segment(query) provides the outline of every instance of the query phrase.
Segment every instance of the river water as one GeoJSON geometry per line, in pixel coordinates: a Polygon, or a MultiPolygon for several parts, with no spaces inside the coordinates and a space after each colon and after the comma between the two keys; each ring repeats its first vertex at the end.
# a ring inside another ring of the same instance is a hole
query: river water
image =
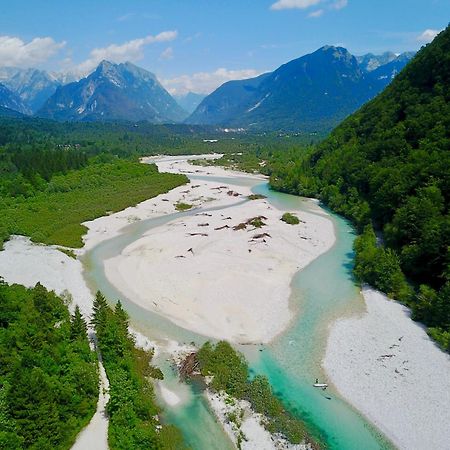
{"type": "MultiPolygon", "coordinates": [[[[326,379],[321,367],[321,361],[325,352],[328,326],[336,318],[364,310],[364,302],[351,276],[353,233],[351,226],[341,218],[329,213],[335,227],[336,243],[331,249],[295,275],[292,281],[290,304],[296,315],[289,329],[267,346],[240,346],[239,350],[247,357],[253,374],[265,374],[269,378],[274,390],[291,410],[303,418],[315,433],[323,439],[329,448],[347,450],[391,449],[392,445],[338,394],[332,386],[325,392],[312,387],[315,378],[326,379]]],[[[121,300],[130,317],[133,327],[151,339],[156,340],[168,338],[183,343],[194,342],[198,345],[207,340],[208,336],[201,336],[179,327],[163,317],[139,307],[113,287],[105,277],[103,261],[119,254],[128,245],[138,239],[149,229],[161,226],[179,217],[194,214],[199,210],[191,210],[133,223],[123,229],[120,235],[98,245],[86,254],[83,260],[86,280],[93,290],[99,289],[110,299],[121,300]]],[[[165,374],[165,386],[181,397],[183,402],[173,407],[165,406],[165,420],[178,426],[182,431],[187,444],[195,450],[228,449],[233,447],[212,414],[198,386],[181,384],[167,361],[168,355],[161,353],[155,360],[165,374]]],[[[320,214],[324,212],[319,206],[298,197],[269,190],[268,183],[243,176],[230,178],[190,176],[191,179],[205,179],[222,183],[251,186],[253,192],[266,195],[271,205],[284,211],[304,211],[320,214]]],[[[203,212],[216,208],[202,208],[203,212]]]]}

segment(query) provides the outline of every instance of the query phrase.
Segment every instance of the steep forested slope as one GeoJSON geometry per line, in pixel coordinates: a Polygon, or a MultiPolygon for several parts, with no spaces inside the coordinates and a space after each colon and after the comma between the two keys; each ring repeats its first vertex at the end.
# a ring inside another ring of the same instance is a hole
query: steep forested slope
{"type": "Polygon", "coordinates": [[[387,249],[377,248],[375,236],[369,227],[357,241],[356,273],[361,278],[411,304],[415,317],[438,330],[432,330],[445,346],[450,346],[450,269],[449,265],[450,231],[449,203],[450,197],[450,28],[446,28],[431,44],[421,50],[410,64],[399,74],[385,91],[346,120],[304,161],[279,167],[272,175],[272,184],[277,188],[305,195],[319,195],[332,208],[352,219],[361,231],[371,223],[382,232],[387,249]],[[404,281],[400,268],[415,287],[416,293],[411,292],[404,281]]]}

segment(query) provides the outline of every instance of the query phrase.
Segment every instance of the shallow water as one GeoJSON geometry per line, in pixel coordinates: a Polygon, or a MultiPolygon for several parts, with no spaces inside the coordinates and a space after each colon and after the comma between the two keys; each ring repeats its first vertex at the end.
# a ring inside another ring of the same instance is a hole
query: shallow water
{"type": "MultiPolygon", "coordinates": [[[[321,367],[321,358],[325,351],[328,326],[335,318],[348,314],[364,310],[364,303],[359,291],[352,278],[352,246],[354,238],[353,230],[347,222],[338,216],[330,215],[335,227],[336,242],[332,249],[318,258],[304,269],[296,274],[292,281],[291,306],[298,314],[291,327],[268,346],[261,351],[249,353],[244,351],[251,362],[253,372],[267,374],[275,391],[324,437],[329,447],[335,449],[370,449],[391,448],[390,444],[337,394],[333,387],[323,391],[312,386],[316,378],[327,381],[321,367]]],[[[281,209],[297,210],[301,219],[301,211],[314,212],[316,206],[297,197],[268,190],[268,185],[261,185],[254,188],[255,192],[267,195],[273,205],[281,209]]]]}
{"type": "MultiPolygon", "coordinates": [[[[336,393],[332,386],[326,391],[318,390],[312,387],[315,378],[325,379],[320,364],[325,350],[328,325],[337,317],[364,310],[363,300],[351,276],[352,244],[355,236],[349,224],[337,216],[330,215],[335,227],[336,243],[331,250],[321,256],[294,277],[292,281],[291,307],[297,314],[289,329],[268,346],[243,346],[239,348],[248,357],[253,373],[267,374],[276,393],[315,430],[331,449],[383,449],[392,447],[373,427],[336,393]]],[[[126,298],[109,283],[104,274],[103,261],[118,254],[129,244],[139,238],[149,229],[160,226],[179,217],[194,214],[199,211],[195,210],[137,222],[126,227],[121,235],[100,244],[84,256],[85,276],[92,289],[101,289],[109,299],[120,299],[128,312],[133,326],[151,339],[167,338],[186,343],[193,341],[200,344],[208,338],[178,327],[163,317],[139,307],[126,298]]],[[[156,363],[161,366],[166,378],[167,387],[184,398],[182,404],[166,409],[165,420],[179,426],[187,442],[192,448],[202,450],[230,448],[230,442],[215,420],[198,388],[178,384],[172,369],[161,354],[156,363]]],[[[247,177],[225,178],[188,175],[193,179],[206,179],[225,184],[230,183],[253,187],[253,192],[265,194],[272,205],[283,210],[312,212],[319,214],[325,213],[319,206],[296,196],[269,191],[268,184],[247,177]]],[[[202,211],[216,209],[204,207],[202,211]]]]}

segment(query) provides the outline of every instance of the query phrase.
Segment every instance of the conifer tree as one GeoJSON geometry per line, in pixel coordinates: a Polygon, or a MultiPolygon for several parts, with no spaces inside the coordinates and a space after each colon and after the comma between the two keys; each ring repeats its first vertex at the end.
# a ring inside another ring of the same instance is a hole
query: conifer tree
{"type": "Polygon", "coordinates": [[[86,339],[87,335],[87,326],[85,321],[81,313],[78,304],[75,308],[74,314],[71,318],[71,340],[75,341],[76,340],[82,340],[86,339]]]}
{"type": "Polygon", "coordinates": [[[106,325],[107,318],[108,306],[106,299],[100,291],[97,291],[93,304],[93,312],[91,322],[95,327],[97,333],[101,333],[104,329],[106,325]]]}

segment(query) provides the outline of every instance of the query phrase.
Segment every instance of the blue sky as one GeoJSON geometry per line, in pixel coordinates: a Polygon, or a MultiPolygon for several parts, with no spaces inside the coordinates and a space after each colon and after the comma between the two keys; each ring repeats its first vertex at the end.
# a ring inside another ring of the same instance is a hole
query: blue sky
{"type": "Polygon", "coordinates": [[[227,79],[244,78],[269,70],[327,44],[344,46],[355,55],[371,52],[418,50],[422,45],[430,41],[436,32],[446,27],[450,18],[450,0],[219,0],[74,0],[0,0],[0,66],[38,67],[50,70],[88,72],[103,58],[118,62],[129,60],[155,73],[165,86],[173,92],[191,90],[209,92],[227,79]]]}

